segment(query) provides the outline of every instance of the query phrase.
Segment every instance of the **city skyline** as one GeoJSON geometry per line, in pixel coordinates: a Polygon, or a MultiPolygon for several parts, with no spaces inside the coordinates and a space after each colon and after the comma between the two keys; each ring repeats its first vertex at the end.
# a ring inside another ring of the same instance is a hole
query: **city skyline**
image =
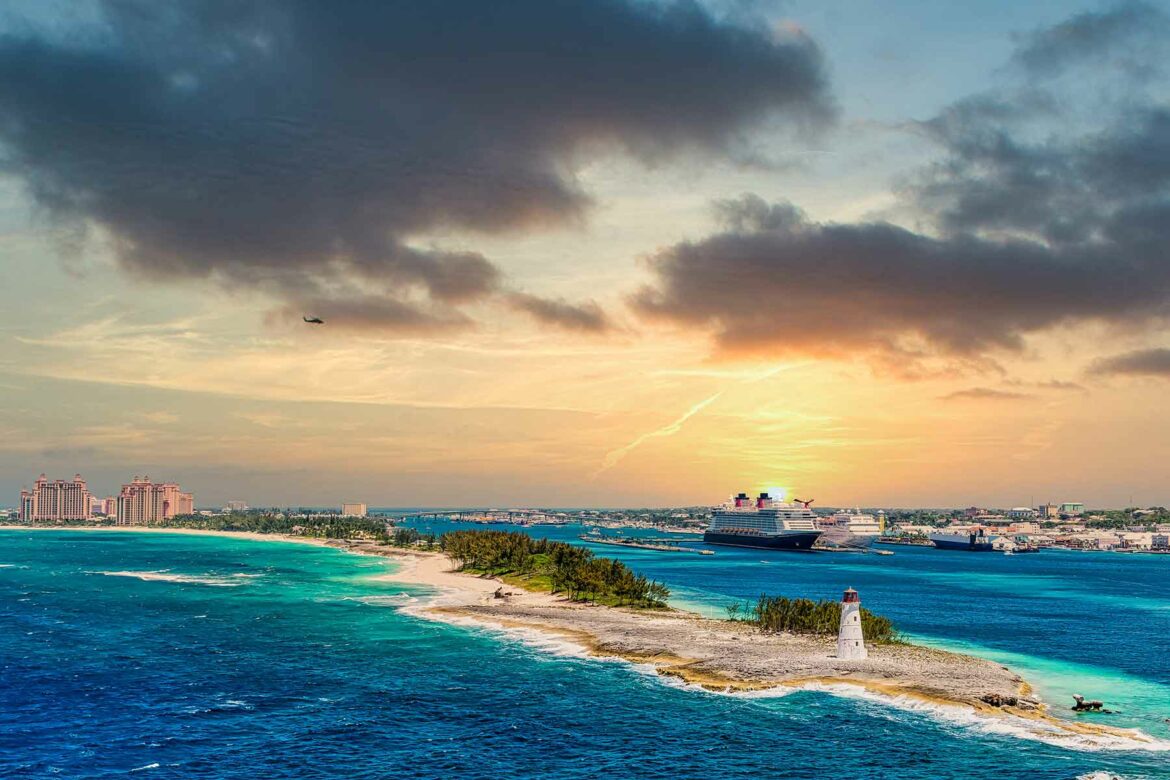
{"type": "Polygon", "coordinates": [[[945,9],[929,3],[708,2],[659,6],[615,0],[559,7],[521,1],[492,19],[470,4],[426,12],[391,26],[378,6],[355,5],[324,20],[311,4],[245,5],[235,14],[179,3],[165,16],[108,5],[16,2],[0,13],[0,305],[0,495],[7,504],[39,472],[119,486],[130,473],[166,474],[212,507],[238,498],[254,505],[332,506],[349,499],[373,506],[685,506],[717,503],[738,490],[782,487],[827,506],[1016,506],[1077,500],[1093,507],[1169,505],[1162,465],[1170,456],[1170,346],[1164,335],[1170,303],[1170,165],[1164,70],[1170,31],[1167,3],[1042,2],[945,9]]]}
{"type": "MultiPolygon", "coordinates": [[[[219,509],[226,511],[255,511],[276,510],[294,505],[277,503],[252,505],[248,501],[237,498],[202,504],[195,503],[191,493],[180,493],[176,482],[156,482],[147,475],[134,475],[130,481],[121,483],[120,491],[111,491],[123,496],[140,484],[173,491],[166,498],[176,495],[185,497],[183,508],[188,512],[196,510],[219,509]]],[[[1087,509],[1081,501],[1045,501],[1038,504],[1029,503],[1022,506],[996,505],[987,503],[964,506],[912,507],[889,506],[885,508],[930,510],[935,509],[962,510],[969,516],[994,509],[1006,511],[1008,517],[1014,517],[1023,512],[1030,516],[1057,517],[1064,514],[1080,515],[1087,509]]],[[[88,481],[76,472],[71,479],[52,476],[43,473],[29,483],[33,488],[22,487],[16,511],[25,514],[26,501],[36,494],[46,485],[51,488],[79,490],[85,501],[78,500],[77,506],[95,507],[117,501],[118,495],[107,495],[111,492],[88,489],[88,481]]],[[[344,500],[312,506],[302,505],[296,508],[338,508],[342,515],[365,516],[368,507],[385,510],[406,509],[493,509],[486,504],[414,506],[369,503],[344,500]]],[[[759,499],[766,497],[784,502],[813,504],[814,500],[805,501],[795,497],[786,488],[772,487],[759,491],[759,499]]],[[[639,509],[635,507],[600,506],[577,507],[545,505],[549,509],[639,509]]],[[[91,510],[84,510],[84,518],[70,516],[52,517],[30,517],[21,519],[90,519],[91,510]]],[[[114,515],[107,509],[91,509],[94,515],[114,515]]],[[[680,508],[684,505],[665,505],[661,507],[643,507],[661,509],[680,508]]],[[[846,508],[827,505],[822,503],[817,509],[846,508]]],[[[1089,509],[1118,509],[1102,506],[1089,509]]],[[[169,515],[185,513],[182,511],[171,511],[169,515]]],[[[707,506],[707,503],[686,506],[707,506]]],[[[729,494],[729,498],[735,500],[735,494],[729,494]]],[[[738,497],[743,498],[746,494],[740,492],[738,497]]]]}

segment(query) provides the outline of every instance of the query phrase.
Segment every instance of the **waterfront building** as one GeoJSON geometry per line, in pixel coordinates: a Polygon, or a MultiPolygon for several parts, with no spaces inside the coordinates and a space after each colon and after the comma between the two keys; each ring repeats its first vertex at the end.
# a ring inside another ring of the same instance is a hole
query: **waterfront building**
{"type": "Polygon", "coordinates": [[[102,500],[102,514],[108,517],[115,517],[117,513],[117,497],[111,497],[107,497],[102,500]]]}
{"type": "Polygon", "coordinates": [[[227,511],[246,511],[249,507],[246,502],[238,500],[229,500],[224,508],[227,511]]]}
{"type": "Polygon", "coordinates": [[[1038,506],[1038,514],[1043,519],[1053,519],[1058,517],[1060,513],[1060,509],[1057,505],[1049,503],[1038,506]]]}
{"type": "Polygon", "coordinates": [[[1085,509],[1084,504],[1079,502],[1065,502],[1060,505],[1059,510],[1059,514],[1063,515],[1076,516],[1082,515],[1085,509]]]}
{"type": "Polygon", "coordinates": [[[1006,513],[1008,517],[1019,520],[1021,519],[1028,520],[1035,518],[1037,515],[1037,511],[1029,507],[1015,507],[1008,510],[1006,513]]]}
{"type": "Polygon", "coordinates": [[[116,514],[118,525],[144,525],[171,518],[177,515],[193,514],[194,509],[193,494],[182,492],[177,483],[154,483],[147,477],[135,476],[131,483],[124,484],[117,499],[116,514]]]}
{"type": "Polygon", "coordinates": [[[356,517],[365,517],[367,514],[367,505],[363,503],[342,503],[341,516],[356,517]]]}
{"type": "Polygon", "coordinates": [[[71,481],[60,479],[51,481],[42,473],[35,482],[32,490],[22,490],[18,513],[21,520],[32,521],[55,520],[88,520],[92,518],[91,495],[85,481],[78,473],[71,481]]]}
{"type": "Polygon", "coordinates": [[[862,660],[867,658],[868,654],[864,642],[860,610],[860,601],[858,592],[852,588],[848,588],[844,593],[842,602],[837,647],[837,658],[848,660],[862,660]]]}

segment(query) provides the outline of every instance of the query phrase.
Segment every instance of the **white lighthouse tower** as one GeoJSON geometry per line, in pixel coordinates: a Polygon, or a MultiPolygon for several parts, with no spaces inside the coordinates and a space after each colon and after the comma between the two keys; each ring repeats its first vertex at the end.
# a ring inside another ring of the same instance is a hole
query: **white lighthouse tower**
{"type": "Polygon", "coordinates": [[[844,592],[841,608],[839,631],[837,646],[837,655],[838,659],[855,660],[866,659],[868,654],[864,642],[861,620],[861,609],[859,595],[854,589],[849,588],[844,592]]]}

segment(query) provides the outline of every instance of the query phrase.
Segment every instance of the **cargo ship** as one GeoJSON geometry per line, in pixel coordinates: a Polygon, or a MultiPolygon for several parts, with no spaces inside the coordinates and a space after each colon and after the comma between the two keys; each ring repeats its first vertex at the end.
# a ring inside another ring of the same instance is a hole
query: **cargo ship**
{"type": "Polygon", "coordinates": [[[761,493],[755,501],[742,492],[728,501],[712,510],[711,523],[704,535],[705,544],[784,550],[810,550],[822,533],[817,524],[815,514],[803,502],[789,503],[772,499],[768,493],[761,493]]]}
{"type": "Polygon", "coordinates": [[[943,549],[988,552],[995,550],[993,542],[1000,537],[987,534],[983,528],[960,532],[937,532],[929,534],[929,538],[936,548],[943,549]]]}

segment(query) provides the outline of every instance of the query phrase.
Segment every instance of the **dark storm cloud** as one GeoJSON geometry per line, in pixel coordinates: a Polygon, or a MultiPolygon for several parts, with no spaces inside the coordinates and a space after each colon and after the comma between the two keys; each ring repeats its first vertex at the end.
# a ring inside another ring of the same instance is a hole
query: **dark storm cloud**
{"type": "Polygon", "coordinates": [[[968,235],[945,238],[926,236],[887,223],[825,224],[804,220],[770,229],[728,232],[666,249],[650,261],[657,281],[634,296],[635,307],[649,316],[714,329],[719,348],[728,353],[793,353],[839,355],[855,351],[890,350],[922,342],[943,353],[972,356],[996,349],[1020,350],[1023,334],[1082,317],[1123,318],[1166,313],[1170,292],[1170,268],[1155,262],[1156,247],[1147,248],[1148,260],[1126,262],[1116,257],[1112,245],[1076,247],[1060,251],[1032,241],[983,239],[968,235]],[[1125,289],[1129,295],[1109,294],[1125,289]]]}
{"type": "Polygon", "coordinates": [[[1151,55],[1162,49],[1163,42],[1158,36],[1167,32],[1168,19],[1162,11],[1144,2],[1123,2],[1109,9],[1078,14],[1057,25],[1037,30],[1023,37],[1013,59],[1015,63],[1032,75],[1047,76],[1055,75],[1071,65],[1087,62],[1094,63],[1111,58],[1135,75],[1152,75],[1160,64],[1151,55]]]}
{"type": "Polygon", "coordinates": [[[1027,335],[1084,320],[1138,327],[1170,315],[1170,110],[1156,98],[1136,94],[1124,115],[1103,117],[1083,131],[1063,113],[1061,96],[1024,86],[964,99],[916,128],[943,152],[939,160],[912,175],[901,190],[906,205],[928,222],[922,230],[912,230],[885,222],[842,224],[813,222],[788,203],[769,204],[754,195],[715,204],[725,229],[704,239],[665,248],[649,261],[654,280],[633,296],[634,307],[648,317],[709,330],[722,353],[868,354],[889,361],[919,362],[932,356],[950,360],[985,360],[995,352],[1023,350],[1027,335]]]}
{"type": "Polygon", "coordinates": [[[1138,350],[1102,359],[1090,366],[1089,373],[1099,375],[1115,375],[1148,376],[1170,378],[1170,349],[1160,348],[1138,350]]]}
{"type": "Polygon", "coordinates": [[[611,329],[611,323],[602,309],[593,300],[578,304],[573,304],[561,299],[551,299],[520,293],[509,295],[509,301],[513,307],[533,317],[537,322],[566,330],[590,333],[602,333],[611,329]]]}
{"type": "Polygon", "coordinates": [[[797,123],[819,123],[831,117],[819,49],[805,37],[776,38],[764,30],[720,23],[691,2],[646,3],[635,0],[545,0],[335,3],[255,0],[248,2],[109,2],[101,5],[107,25],[69,38],[0,37],[0,137],[2,170],[23,180],[36,202],[58,220],[105,228],[127,270],[158,279],[205,277],[263,288],[297,304],[385,295],[408,307],[405,289],[448,304],[477,300],[500,289],[502,273],[476,253],[453,254],[414,246],[412,238],[446,228],[499,232],[580,220],[591,201],[575,180],[572,167],[586,157],[619,149],[651,162],[685,151],[733,155],[753,123],[780,114],[797,123]]]}

